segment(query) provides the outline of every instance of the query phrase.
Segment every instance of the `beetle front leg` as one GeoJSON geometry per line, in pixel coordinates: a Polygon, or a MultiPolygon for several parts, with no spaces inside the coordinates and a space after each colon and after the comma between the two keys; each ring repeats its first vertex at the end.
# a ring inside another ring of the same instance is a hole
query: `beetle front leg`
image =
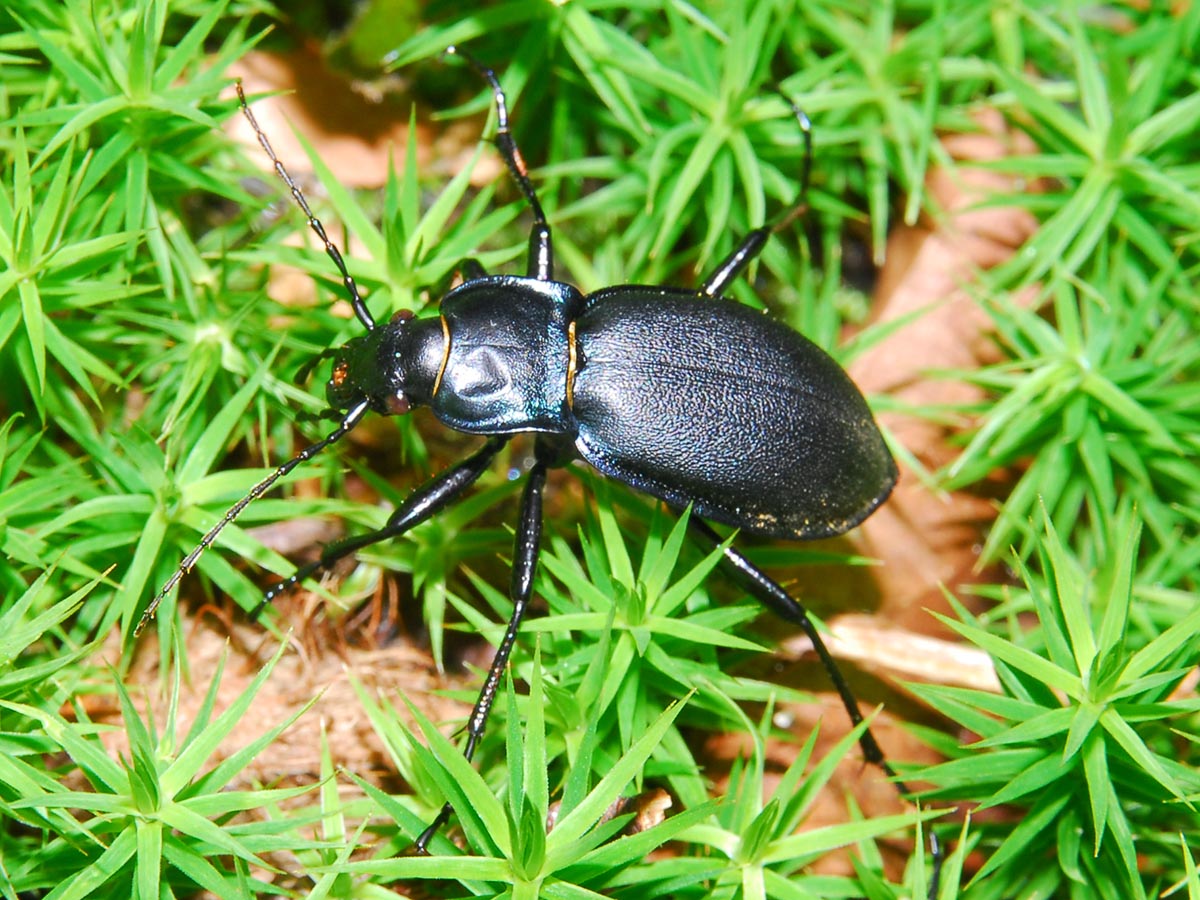
{"type": "MultiPolygon", "coordinates": [[[[550,461],[545,442],[539,440],[535,448],[536,458],[523,492],[514,547],[510,589],[513,611],[467,725],[467,741],[463,752],[466,759],[470,761],[483,734],[522,621],[528,609],[539,555],[543,512],[543,492],[550,461]]],[[[451,815],[452,807],[447,802],[432,823],[414,841],[414,850],[422,855],[435,834],[451,815]]]]}
{"type": "Polygon", "coordinates": [[[553,262],[552,233],[528,174],[527,167],[510,129],[506,98],[495,72],[458,46],[451,46],[446,49],[447,54],[460,56],[470,64],[489,85],[492,91],[497,117],[497,131],[495,142],[502,158],[529,205],[534,217],[534,224],[529,238],[528,277],[543,281],[553,280],[553,262]]]}
{"type": "Polygon", "coordinates": [[[471,256],[462,260],[457,267],[457,269],[463,282],[467,282],[476,280],[487,277],[487,272],[481,263],[476,259],[471,256]]]}
{"type": "Polygon", "coordinates": [[[480,449],[466,459],[435,476],[414,490],[402,505],[395,510],[383,528],[330,544],[319,559],[300,568],[290,576],[268,589],[260,602],[250,613],[251,620],[257,618],[265,607],[281,595],[317,572],[330,567],[343,558],[366,547],[403,534],[452,504],[468,489],[489,466],[499,451],[508,441],[509,437],[491,437],[480,449]]]}

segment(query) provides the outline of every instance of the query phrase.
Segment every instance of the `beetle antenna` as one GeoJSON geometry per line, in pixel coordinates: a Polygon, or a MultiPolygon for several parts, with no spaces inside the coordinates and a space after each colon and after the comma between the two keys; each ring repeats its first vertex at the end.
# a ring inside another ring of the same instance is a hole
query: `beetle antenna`
{"type": "Polygon", "coordinates": [[[529,176],[527,166],[512,134],[509,123],[506,97],[495,72],[466,51],[454,44],[445,49],[445,54],[460,56],[486,81],[492,89],[497,116],[497,131],[495,142],[504,161],[530,206],[534,216],[535,223],[530,236],[530,252],[529,275],[540,280],[551,280],[553,275],[551,231],[529,176]]]}
{"type": "Polygon", "coordinates": [[[240,79],[236,87],[240,108],[254,131],[260,144],[273,164],[273,168],[288,188],[293,198],[307,218],[309,226],[319,239],[341,275],[343,283],[356,316],[368,331],[373,330],[376,324],[361,295],[355,281],[348,271],[340,251],[327,235],[322,223],[313,214],[302,192],[277,156],[264,132],[247,103],[240,79]]]}
{"type": "Polygon", "coordinates": [[[203,552],[210,547],[223,529],[234,521],[248,505],[272,487],[276,481],[285,476],[301,463],[311,458],[341,439],[358,425],[369,408],[369,401],[364,399],[346,414],[338,428],[323,439],[305,448],[252,488],[247,494],[225,513],[221,520],[207,532],[196,546],[182,561],[179,566],[150,603],[132,633],[137,637],[152,618],[161,602],[192,569],[203,552]]]}

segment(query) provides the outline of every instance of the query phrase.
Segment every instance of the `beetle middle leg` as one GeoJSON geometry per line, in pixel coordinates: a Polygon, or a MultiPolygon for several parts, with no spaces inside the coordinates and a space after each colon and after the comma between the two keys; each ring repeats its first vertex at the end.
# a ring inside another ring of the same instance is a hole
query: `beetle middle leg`
{"type": "MultiPolygon", "coordinates": [[[[535,460],[523,492],[514,546],[510,592],[513,610],[467,724],[467,738],[463,754],[470,761],[483,734],[522,621],[529,607],[540,549],[543,509],[542,499],[548,469],[565,463],[572,455],[571,444],[540,435],[535,444],[535,460]]],[[[498,452],[509,440],[509,436],[493,436],[474,454],[417,488],[393,514],[383,528],[331,544],[318,560],[303,567],[268,590],[250,616],[257,617],[268,604],[306,578],[363,548],[403,534],[455,502],[491,464],[498,452]]],[[[423,854],[436,832],[448,819],[452,811],[448,803],[414,842],[414,850],[423,854]]]]}
{"type": "MultiPolygon", "coordinates": [[[[463,754],[470,761],[483,734],[522,621],[529,608],[540,549],[543,514],[543,495],[548,469],[562,465],[572,454],[571,445],[547,436],[538,436],[535,445],[535,461],[530,471],[522,496],[513,554],[510,589],[513,610],[467,724],[467,738],[463,754]]],[[[417,838],[413,846],[418,853],[425,853],[434,835],[450,816],[452,809],[447,802],[434,820],[417,838]]]]}
{"type": "Polygon", "coordinates": [[[813,158],[812,127],[809,118],[800,108],[785,97],[799,124],[805,147],[801,173],[801,186],[795,200],[771,223],[752,230],[704,282],[699,291],[708,297],[719,297],[733,280],[738,277],[761,252],[769,238],[787,227],[808,209],[807,197],[813,158]]]}

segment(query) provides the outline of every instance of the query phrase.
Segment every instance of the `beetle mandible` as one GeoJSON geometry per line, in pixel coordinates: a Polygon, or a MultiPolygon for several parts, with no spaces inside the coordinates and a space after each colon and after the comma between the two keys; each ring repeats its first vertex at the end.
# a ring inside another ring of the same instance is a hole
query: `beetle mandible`
{"type": "MultiPolygon", "coordinates": [[[[380,529],[330,544],[321,557],[268,590],[255,614],[286,590],[362,548],[403,534],[461,498],[514,435],[534,434],[534,459],[521,497],[511,576],[513,612],[468,722],[464,754],[473,757],[532,593],[541,537],[543,492],[548,470],[580,457],[605,475],[680,508],[691,506],[693,529],[711,546],[723,543],[704,518],[756,534],[801,541],[840,534],[859,524],[888,497],[897,478],[896,465],[862,395],[839,365],[817,346],[781,323],[724,296],[725,290],[761,252],[768,239],[804,212],[812,153],[808,118],[793,105],[806,144],[799,197],[775,222],[752,230],[697,290],[624,284],[588,294],[555,279],[551,231],[509,126],[505,95],[494,72],[457,47],[449,47],[476,69],[492,89],[498,122],[496,145],[533,214],[526,276],[487,275],[474,265],[467,280],[444,296],[437,316],[416,317],[404,310],[381,326],[374,321],[339,253],[269,143],[237,86],[241,107],[267,155],[337,267],[357,318],[367,330],[337,351],[327,390],[328,406],[342,419],[336,429],[275,470],[229,510],[190,553],[148,606],[136,630],[150,621],[158,605],[239,512],[295,467],[346,436],[370,412],[396,416],[423,404],[450,429],[487,437],[481,449],[419,486],[380,529]]],[[[807,634],[854,724],[862,721],[856,698],[800,602],[732,546],[724,548],[724,561],[753,596],[807,634]]],[[[908,795],[869,729],[859,739],[865,757],[894,779],[902,793],[908,795]]],[[[447,805],[415,843],[422,852],[451,811],[447,805]]]]}

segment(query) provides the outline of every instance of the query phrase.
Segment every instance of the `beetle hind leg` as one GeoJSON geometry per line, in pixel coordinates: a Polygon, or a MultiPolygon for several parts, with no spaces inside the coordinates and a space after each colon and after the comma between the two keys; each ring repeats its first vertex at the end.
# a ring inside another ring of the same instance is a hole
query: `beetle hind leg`
{"type": "MultiPolygon", "coordinates": [[[[785,620],[798,625],[810,639],[853,724],[857,726],[864,720],[856,698],[844,676],[803,606],[780,585],[768,576],[732,546],[724,549],[725,562],[734,570],[753,596],[785,620]]],[[[914,795],[909,786],[897,776],[870,729],[866,727],[859,739],[859,744],[866,759],[885,773],[903,797],[910,800],[914,795]]],[[[936,834],[931,828],[926,835],[932,861],[932,872],[927,896],[931,899],[938,896],[944,854],[936,834]]],[[[702,520],[692,517],[689,524],[715,547],[722,543],[721,536],[702,520]]]]}
{"type": "MultiPolygon", "coordinates": [[[[782,587],[732,546],[724,550],[725,561],[735,572],[739,580],[753,596],[785,620],[799,626],[810,640],[852,723],[857,726],[864,720],[855,696],[804,607],[782,587]]],[[[861,735],[859,743],[866,760],[880,768],[904,796],[911,797],[912,793],[907,785],[899,779],[869,727],[861,735]]],[[[722,539],[708,524],[693,517],[690,524],[713,546],[721,545],[722,539]]]]}

